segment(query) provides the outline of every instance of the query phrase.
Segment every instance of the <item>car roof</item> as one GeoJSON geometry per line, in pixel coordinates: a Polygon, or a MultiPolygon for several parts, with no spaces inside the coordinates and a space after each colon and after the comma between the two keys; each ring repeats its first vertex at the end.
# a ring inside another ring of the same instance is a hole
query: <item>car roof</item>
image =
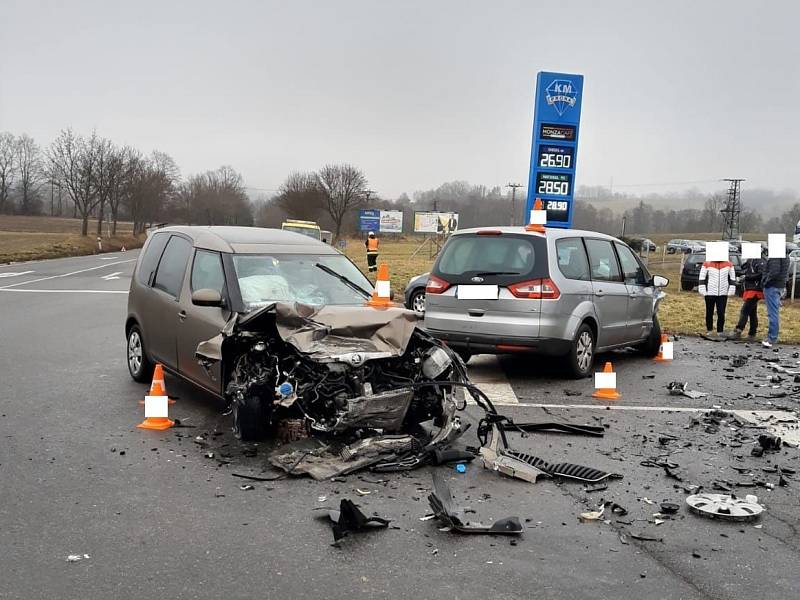
{"type": "Polygon", "coordinates": [[[169,226],[157,230],[152,233],[170,232],[183,234],[192,240],[194,247],[222,252],[247,254],[269,252],[327,254],[340,254],[337,250],[328,244],[301,234],[280,229],[236,226],[169,226]]]}
{"type": "MultiPolygon", "coordinates": [[[[558,239],[568,237],[590,237],[609,240],[622,241],[617,238],[606,234],[594,231],[574,229],[567,229],[550,227],[545,229],[547,238],[558,239]]],[[[474,234],[478,232],[487,230],[500,231],[504,233],[525,234],[533,236],[540,236],[540,233],[528,231],[523,226],[486,226],[466,229],[460,229],[452,233],[452,236],[474,234]]]]}

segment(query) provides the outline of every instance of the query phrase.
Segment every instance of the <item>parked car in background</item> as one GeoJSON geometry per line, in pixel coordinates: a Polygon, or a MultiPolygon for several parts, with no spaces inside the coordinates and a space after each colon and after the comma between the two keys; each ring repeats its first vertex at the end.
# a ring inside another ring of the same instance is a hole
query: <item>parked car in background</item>
{"type": "Polygon", "coordinates": [[[647,252],[656,252],[657,248],[656,244],[651,240],[647,238],[643,239],[642,249],[647,252]]]}
{"type": "MultiPolygon", "coordinates": [[[[702,265],[706,258],[705,252],[693,252],[686,256],[681,274],[681,290],[688,291],[699,285],[699,276],[702,265]]],[[[743,272],[742,261],[740,254],[729,253],[729,258],[734,267],[737,278],[741,276],[743,272]]]]}
{"type": "Polygon", "coordinates": [[[800,261],[800,249],[796,250],[792,250],[788,255],[789,260],[792,262],[796,262],[800,261]]]}
{"type": "Polygon", "coordinates": [[[684,239],[673,239],[668,241],[666,246],[668,254],[685,253],[689,252],[692,246],[692,241],[684,239]]]}
{"type": "Polygon", "coordinates": [[[542,234],[519,227],[494,227],[461,230],[452,234],[441,251],[428,278],[425,307],[425,328],[435,337],[445,342],[467,360],[474,354],[495,354],[529,352],[564,357],[562,363],[573,378],[591,376],[596,354],[614,348],[637,345],[647,356],[655,356],[659,349],[661,332],[657,314],[659,304],[666,295],[662,290],[668,283],[667,278],[651,275],[642,261],[630,247],[614,237],[591,231],[549,228],[542,234]]]}
{"type": "Polygon", "coordinates": [[[429,273],[426,272],[411,279],[406,286],[404,296],[405,307],[421,314],[425,312],[425,289],[428,281],[429,273]]]}

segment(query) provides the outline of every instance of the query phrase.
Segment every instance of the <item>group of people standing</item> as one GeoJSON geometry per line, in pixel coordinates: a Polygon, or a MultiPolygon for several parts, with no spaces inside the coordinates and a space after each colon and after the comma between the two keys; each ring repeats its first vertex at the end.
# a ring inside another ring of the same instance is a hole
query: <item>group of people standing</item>
{"type": "Polygon", "coordinates": [[[728,297],[735,294],[737,279],[734,265],[729,261],[707,261],[702,264],[699,279],[699,292],[705,299],[707,337],[725,337],[729,339],[740,339],[749,320],[747,341],[757,341],[758,318],[757,309],[759,300],[765,299],[769,324],[767,334],[761,345],[770,349],[778,340],[781,296],[788,278],[789,262],[787,258],[766,258],[766,249],[760,258],[750,259],[744,262],[742,280],[744,301],[735,330],[731,334],[724,335],[725,315],[728,297]],[[715,310],[717,315],[716,333],[713,327],[713,318],[715,310]]]}

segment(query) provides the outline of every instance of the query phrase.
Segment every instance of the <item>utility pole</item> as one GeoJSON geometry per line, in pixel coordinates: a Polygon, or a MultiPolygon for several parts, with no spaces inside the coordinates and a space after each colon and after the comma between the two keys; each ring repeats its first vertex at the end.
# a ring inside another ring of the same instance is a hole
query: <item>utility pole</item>
{"type": "Polygon", "coordinates": [[[515,199],[516,189],[522,187],[522,184],[516,183],[509,183],[505,186],[512,189],[512,206],[511,225],[514,226],[516,225],[516,204],[515,199]]]}
{"type": "Polygon", "coordinates": [[[366,197],[366,202],[369,202],[371,195],[375,193],[374,190],[373,190],[367,189],[369,190],[365,190],[364,193],[366,197]]]}
{"type": "Polygon", "coordinates": [[[727,178],[722,180],[729,182],[729,187],[725,207],[720,211],[724,219],[722,236],[723,240],[734,240],[738,239],[740,233],[741,193],[741,182],[746,180],[739,178],[727,178]]]}

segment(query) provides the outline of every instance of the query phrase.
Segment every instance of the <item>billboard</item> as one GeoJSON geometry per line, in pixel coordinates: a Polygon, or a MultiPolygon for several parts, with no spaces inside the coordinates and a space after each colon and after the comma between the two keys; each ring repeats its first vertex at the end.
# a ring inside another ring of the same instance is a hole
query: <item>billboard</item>
{"type": "Polygon", "coordinates": [[[448,212],[414,212],[414,232],[421,233],[437,233],[448,234],[457,229],[459,216],[458,213],[448,212]]]}
{"type": "Polygon", "coordinates": [[[571,74],[539,72],[537,76],[534,123],[525,218],[527,224],[530,220],[530,215],[535,199],[540,198],[547,213],[547,226],[568,228],[572,226],[573,212],[574,182],[584,76],[571,74]]]}
{"type": "Polygon", "coordinates": [[[379,231],[385,233],[402,233],[403,223],[403,215],[402,211],[390,210],[380,210],[380,222],[379,231]]]}
{"type": "Polygon", "coordinates": [[[363,232],[402,233],[403,217],[402,211],[390,210],[368,209],[360,209],[358,219],[359,231],[363,232]]]}

